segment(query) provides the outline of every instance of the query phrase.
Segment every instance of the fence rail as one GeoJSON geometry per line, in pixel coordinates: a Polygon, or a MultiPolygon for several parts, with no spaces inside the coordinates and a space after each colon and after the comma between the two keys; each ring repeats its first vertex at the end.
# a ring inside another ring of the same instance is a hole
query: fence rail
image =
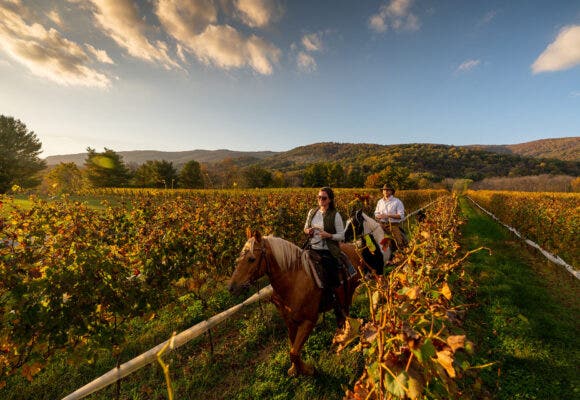
{"type": "Polygon", "coordinates": [[[229,318],[246,306],[271,296],[273,291],[270,284],[241,303],[234,306],[225,311],[197,324],[178,334],[166,341],[156,346],[116,368],[115,368],[63,398],[62,400],[76,400],[87,396],[117,381],[156,360],[157,353],[172,340],[171,346],[167,348],[170,351],[182,345],[199,336],[213,327],[229,318]]]}
{"type": "Polygon", "coordinates": [[[481,206],[474,200],[470,197],[466,196],[471,202],[481,210],[512,232],[518,237],[524,241],[530,246],[535,248],[541,252],[544,256],[546,258],[552,262],[565,267],[567,271],[571,273],[575,278],[580,279],[580,272],[559,257],[549,252],[541,247],[536,243],[524,237],[519,231],[512,227],[504,223],[492,213],[481,206]]]}

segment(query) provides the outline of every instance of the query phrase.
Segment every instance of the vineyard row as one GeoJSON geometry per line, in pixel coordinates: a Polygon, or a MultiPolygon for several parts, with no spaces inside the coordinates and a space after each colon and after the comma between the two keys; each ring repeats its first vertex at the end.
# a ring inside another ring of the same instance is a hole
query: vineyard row
{"type": "Polygon", "coordinates": [[[503,223],[512,227],[521,233],[523,237],[529,239],[548,251],[558,256],[574,267],[578,267],[580,260],[580,255],[578,239],[578,233],[580,229],[580,195],[573,193],[543,193],[492,191],[470,191],[466,194],[478,204],[493,214],[503,223]]]}

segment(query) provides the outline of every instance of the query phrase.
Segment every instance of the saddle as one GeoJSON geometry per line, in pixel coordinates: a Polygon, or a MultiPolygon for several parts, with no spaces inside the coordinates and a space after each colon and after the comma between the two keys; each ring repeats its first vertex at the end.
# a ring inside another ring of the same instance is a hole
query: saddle
{"type": "MultiPolygon", "coordinates": [[[[315,251],[308,249],[304,251],[304,253],[308,262],[303,263],[307,273],[315,282],[319,288],[323,289],[327,288],[328,279],[327,274],[322,265],[322,257],[315,251]]],[[[340,283],[338,288],[346,284],[347,281],[358,273],[344,252],[341,252],[339,263],[338,274],[340,283]]]]}

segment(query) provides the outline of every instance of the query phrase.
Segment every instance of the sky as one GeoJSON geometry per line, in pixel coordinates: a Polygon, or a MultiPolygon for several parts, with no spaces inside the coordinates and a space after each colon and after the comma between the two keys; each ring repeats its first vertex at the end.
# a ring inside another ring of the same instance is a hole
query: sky
{"type": "Polygon", "coordinates": [[[85,152],[88,146],[102,152],[105,147],[117,151],[144,150],[177,151],[195,150],[280,151],[319,142],[395,144],[428,143],[455,145],[484,144],[513,144],[548,138],[580,136],[580,0],[507,0],[503,1],[429,0],[138,0],[0,0],[0,114],[21,120],[41,141],[44,156],[85,152]]]}

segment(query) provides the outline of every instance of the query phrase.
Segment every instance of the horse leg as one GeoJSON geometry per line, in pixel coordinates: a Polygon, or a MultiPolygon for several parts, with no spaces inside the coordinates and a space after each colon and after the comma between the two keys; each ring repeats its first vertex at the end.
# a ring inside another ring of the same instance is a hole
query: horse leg
{"type": "Polygon", "coordinates": [[[292,364],[288,372],[289,375],[294,376],[302,374],[310,376],[314,374],[314,367],[302,361],[300,355],[302,348],[313,329],[316,324],[312,321],[305,320],[297,326],[295,338],[291,345],[290,356],[291,364],[292,364]]]}

